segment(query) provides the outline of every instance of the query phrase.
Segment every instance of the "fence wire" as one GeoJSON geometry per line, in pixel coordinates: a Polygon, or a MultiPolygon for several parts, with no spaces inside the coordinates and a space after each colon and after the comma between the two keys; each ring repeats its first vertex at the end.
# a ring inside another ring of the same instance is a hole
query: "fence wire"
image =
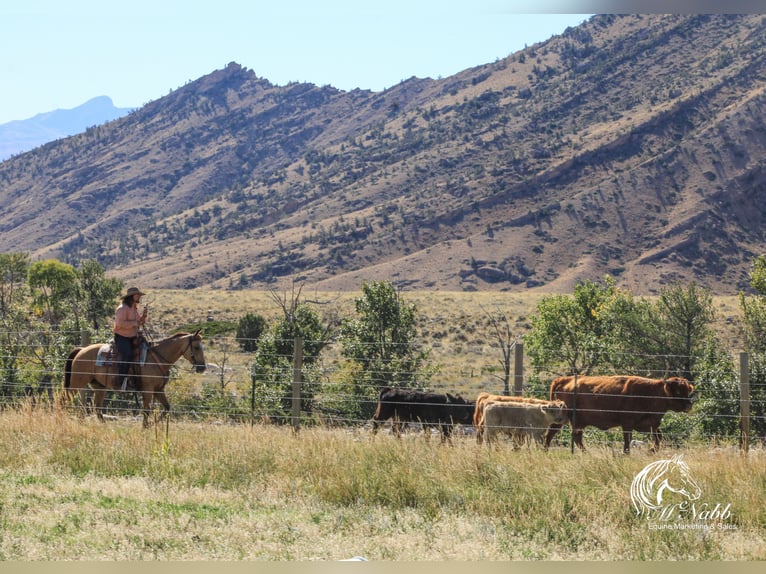
{"type": "MultiPolygon", "coordinates": [[[[254,353],[244,353],[241,348],[258,340],[215,337],[205,341],[207,370],[203,375],[192,374],[192,366],[182,358],[173,366],[166,392],[171,402],[171,416],[196,420],[224,420],[238,422],[267,422],[271,424],[290,424],[295,422],[292,407],[292,353],[274,354],[269,372],[259,371],[254,353]]],[[[342,355],[340,342],[333,340],[311,342],[314,348],[322,348],[321,357],[304,357],[301,388],[309,392],[300,396],[299,423],[368,427],[378,402],[378,390],[392,381],[392,371],[367,371],[363,382],[355,379],[342,355]]],[[[16,338],[17,344],[0,351],[0,405],[5,406],[30,402],[39,406],[54,405],[62,393],[63,365],[66,353],[41,343],[34,333],[0,333],[4,337],[16,338]]],[[[438,345],[440,358],[446,365],[429,380],[418,381],[416,370],[396,373],[419,390],[458,395],[472,402],[483,390],[502,395],[504,373],[501,347],[488,342],[480,345],[438,345]]],[[[695,380],[695,405],[690,412],[665,418],[663,432],[666,441],[677,442],[689,439],[712,440],[722,437],[733,437],[741,417],[738,374],[732,373],[720,378],[695,380]],[[717,425],[721,428],[720,432],[704,431],[717,425]]],[[[532,375],[524,377],[523,394],[547,398],[550,381],[562,375],[560,363],[537,367],[532,375]]],[[[766,378],[754,377],[750,382],[750,419],[755,422],[754,433],[761,433],[766,423],[766,378]]],[[[104,411],[108,416],[137,415],[141,409],[136,393],[108,390],[104,411]]],[[[637,359],[661,362],[685,360],[690,358],[676,355],[630,355],[637,359]]],[[[644,369],[639,375],[660,379],[674,374],[660,369],[644,369]]],[[[470,425],[445,422],[459,434],[471,434],[470,425]]],[[[614,438],[620,431],[601,433],[588,430],[585,436],[614,438]]],[[[92,391],[86,391],[81,398],[87,407],[92,391]]],[[[421,424],[414,420],[409,428],[422,432],[421,424]]],[[[292,341],[280,341],[280,348],[291,347],[292,341]]],[[[638,414],[631,410],[613,413],[638,414]]],[[[418,344],[412,347],[421,350],[426,346],[418,344]]],[[[526,363],[525,375],[532,371],[526,363]]],[[[77,404],[66,408],[81,408],[77,404]]],[[[592,409],[580,409],[584,414],[592,409]]]]}

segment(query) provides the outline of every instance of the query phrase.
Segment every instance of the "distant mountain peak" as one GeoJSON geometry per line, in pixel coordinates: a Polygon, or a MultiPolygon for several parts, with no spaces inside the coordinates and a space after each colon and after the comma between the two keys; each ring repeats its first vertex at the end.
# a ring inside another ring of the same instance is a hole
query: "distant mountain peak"
{"type": "Polygon", "coordinates": [[[93,98],[75,108],[67,109],[58,109],[51,111],[39,113],[32,117],[24,120],[16,120],[0,125],[0,161],[32,149],[54,140],[78,134],[90,127],[102,124],[128,114],[133,108],[116,108],[109,96],[102,95],[93,98]]]}

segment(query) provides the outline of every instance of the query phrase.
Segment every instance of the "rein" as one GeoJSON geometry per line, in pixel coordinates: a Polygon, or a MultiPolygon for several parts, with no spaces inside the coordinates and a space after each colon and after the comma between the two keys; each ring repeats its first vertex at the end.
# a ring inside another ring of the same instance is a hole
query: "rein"
{"type": "MultiPolygon", "coordinates": [[[[154,345],[149,347],[148,351],[154,354],[161,362],[156,363],[159,368],[167,367],[167,371],[163,375],[164,377],[168,375],[172,366],[175,362],[168,361],[157,349],[158,345],[154,345]]],[[[187,347],[182,350],[179,356],[179,359],[187,349],[192,347],[192,339],[190,336],[187,347]]],[[[197,365],[193,365],[193,367],[197,365]]],[[[193,358],[193,352],[192,355],[193,358]]]]}

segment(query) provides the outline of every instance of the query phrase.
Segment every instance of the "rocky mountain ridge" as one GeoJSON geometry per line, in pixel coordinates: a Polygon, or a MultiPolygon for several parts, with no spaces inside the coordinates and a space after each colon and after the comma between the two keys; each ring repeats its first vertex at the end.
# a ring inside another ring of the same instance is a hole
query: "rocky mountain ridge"
{"type": "Polygon", "coordinates": [[[652,15],[601,15],[508,57],[440,80],[412,78],[383,92],[345,91],[305,84],[276,86],[235,63],[188,84],[124,117],[0,164],[0,249],[75,262],[96,257],[112,274],[153,287],[261,288],[298,280],[324,290],[356,290],[365,279],[389,279],[408,289],[569,291],[576,281],[610,274],[637,293],[653,293],[670,282],[694,280],[725,296],[746,288],[751,259],[764,250],[766,126],[764,121],[766,32],[762,15],[652,15]]]}

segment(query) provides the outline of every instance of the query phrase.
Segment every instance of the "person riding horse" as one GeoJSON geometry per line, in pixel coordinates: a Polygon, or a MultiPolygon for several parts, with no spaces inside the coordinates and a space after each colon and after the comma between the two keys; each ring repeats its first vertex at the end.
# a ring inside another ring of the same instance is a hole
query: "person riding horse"
{"type": "Polygon", "coordinates": [[[139,329],[146,321],[148,309],[146,305],[141,312],[139,307],[140,299],[145,294],[136,287],[129,287],[116,311],[114,322],[114,336],[115,346],[119,354],[119,379],[122,391],[127,391],[129,382],[130,366],[135,363],[139,345],[139,329]]]}

